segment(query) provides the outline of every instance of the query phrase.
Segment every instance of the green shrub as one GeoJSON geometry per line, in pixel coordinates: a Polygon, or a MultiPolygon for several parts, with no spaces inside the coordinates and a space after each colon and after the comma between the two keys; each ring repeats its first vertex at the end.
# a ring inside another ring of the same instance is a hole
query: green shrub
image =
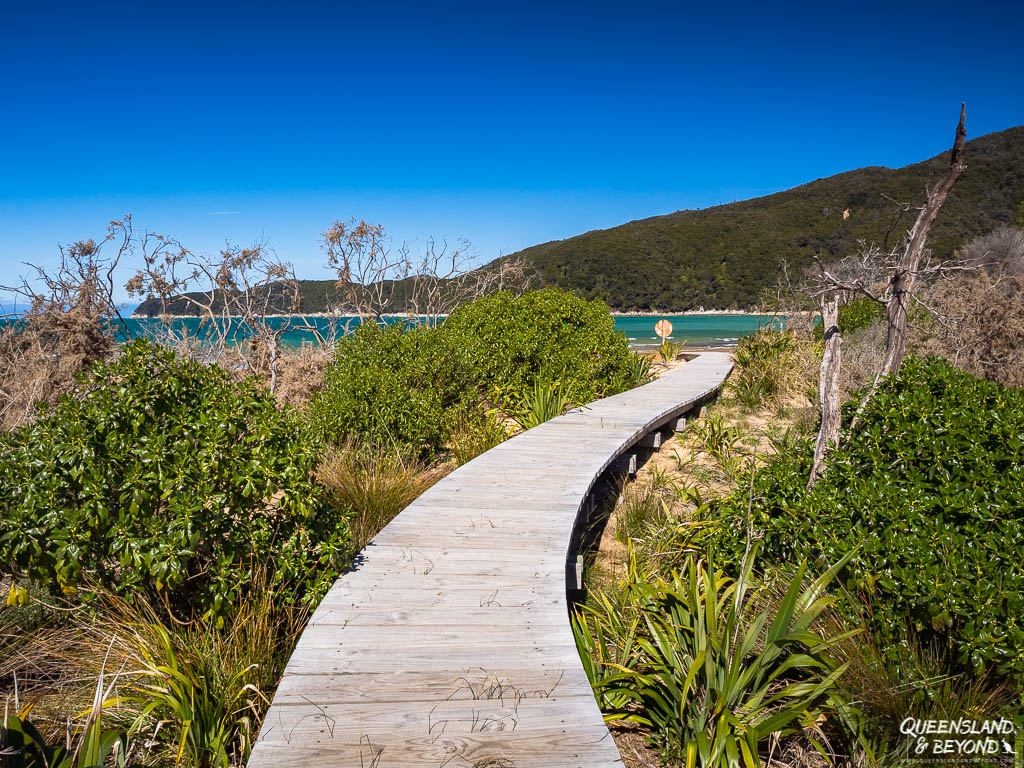
{"type": "MultiPolygon", "coordinates": [[[[838,327],[844,336],[867,327],[886,316],[883,305],[865,296],[859,296],[853,300],[840,306],[838,312],[838,327]]],[[[823,326],[819,318],[813,328],[813,335],[816,340],[822,341],[824,333],[823,326]]]]}
{"type": "MultiPolygon", "coordinates": [[[[909,619],[927,640],[943,645],[955,667],[977,672],[984,666],[1024,682],[1024,566],[1019,555],[1024,543],[1024,391],[1006,388],[959,371],[943,360],[908,357],[898,375],[883,383],[865,411],[857,431],[830,456],[824,477],[808,492],[805,487],[812,455],[811,441],[803,442],[796,453],[780,454],[758,473],[752,495],[745,490],[726,500],[719,511],[728,532],[721,543],[737,560],[743,545],[743,520],[748,498],[753,498],[754,525],[764,532],[763,555],[775,563],[793,562],[807,556],[821,563],[834,561],[853,551],[858,552],[842,575],[849,590],[869,596],[876,609],[868,618],[876,630],[892,634],[909,619]]],[[[849,424],[853,404],[848,404],[843,422],[849,424]]]]}
{"type": "Polygon", "coordinates": [[[186,615],[194,611],[224,620],[257,571],[272,563],[274,584],[287,584],[290,599],[323,594],[347,554],[347,533],[343,518],[325,503],[313,479],[315,456],[296,417],[276,410],[272,396],[253,382],[234,383],[230,374],[216,366],[187,361],[147,341],[139,339],[126,346],[117,361],[96,365],[82,379],[81,397],[66,396],[32,424],[0,438],[0,569],[19,579],[29,578],[70,595],[81,583],[93,583],[116,594],[165,600],[186,615]]]}
{"type": "Polygon", "coordinates": [[[514,411],[533,395],[536,386],[558,382],[558,392],[565,402],[582,403],[635,386],[649,376],[649,367],[638,361],[629,350],[625,336],[614,331],[614,321],[603,302],[587,302],[563,291],[549,288],[515,297],[501,292],[461,306],[438,328],[364,325],[339,342],[334,358],[326,371],[324,388],[310,405],[311,423],[316,434],[338,447],[350,439],[401,450],[411,449],[429,458],[451,445],[452,437],[468,422],[475,422],[489,405],[514,411]]]}
{"type": "Polygon", "coordinates": [[[470,379],[482,395],[500,407],[514,407],[530,392],[537,381],[559,381],[562,394],[571,402],[587,403],[599,397],[623,391],[633,385],[639,370],[631,355],[625,335],[614,330],[614,320],[605,304],[598,300],[588,302],[566,291],[550,288],[515,296],[501,292],[459,307],[442,323],[441,332],[459,352],[470,379]]]}
{"type": "MultiPolygon", "coordinates": [[[[899,727],[909,713],[922,720],[954,720],[961,717],[995,718],[1014,715],[1014,687],[970,672],[951,673],[945,654],[921,642],[920,634],[907,625],[893,635],[874,636],[870,633],[861,634],[843,643],[834,655],[849,665],[837,684],[844,701],[856,702],[856,717],[849,722],[860,732],[859,745],[877,759],[879,766],[906,764],[907,748],[912,746],[899,727]]],[[[875,765],[869,759],[852,764],[875,765]]]]}
{"type": "Polygon", "coordinates": [[[402,450],[411,447],[418,452],[433,454],[442,449],[470,398],[471,390],[463,375],[464,368],[443,335],[435,328],[425,326],[408,328],[400,324],[381,326],[365,324],[339,341],[334,357],[325,372],[323,389],[313,400],[310,407],[311,424],[315,432],[329,443],[340,447],[350,440],[402,450]]]}

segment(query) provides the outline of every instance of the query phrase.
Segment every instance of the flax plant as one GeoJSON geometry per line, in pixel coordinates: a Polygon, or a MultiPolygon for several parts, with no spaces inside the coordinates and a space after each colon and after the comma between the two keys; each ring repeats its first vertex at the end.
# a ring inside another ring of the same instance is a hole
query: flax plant
{"type": "Polygon", "coordinates": [[[825,748],[819,722],[824,710],[842,706],[834,701],[836,682],[847,667],[834,661],[828,651],[855,634],[857,630],[824,637],[814,625],[834,601],[823,593],[845,561],[841,561],[805,586],[804,564],[794,573],[780,599],[769,599],[770,590],[752,590],[756,544],[736,580],[727,578],[694,556],[666,581],[640,574],[629,582],[625,606],[603,597],[583,610],[576,622],[577,643],[590,660],[584,663],[608,720],[639,723],[668,760],[680,760],[689,768],[755,768],[784,736],[802,733],[823,754],[825,748]]]}

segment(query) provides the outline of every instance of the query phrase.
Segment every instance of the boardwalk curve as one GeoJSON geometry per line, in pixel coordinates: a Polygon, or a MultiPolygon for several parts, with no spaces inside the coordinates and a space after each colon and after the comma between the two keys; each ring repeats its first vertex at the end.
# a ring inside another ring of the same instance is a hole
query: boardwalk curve
{"type": "Polygon", "coordinates": [[[575,646],[567,614],[567,584],[575,581],[574,533],[595,480],[634,445],[682,415],[718,389],[732,367],[729,354],[704,353],[647,385],[575,410],[500,445],[454,471],[411,504],[366,547],[354,569],[340,577],[313,614],[287,666],[248,764],[249,768],[288,766],[330,766],[368,768],[606,768],[623,765],[592,693],[575,646]]]}

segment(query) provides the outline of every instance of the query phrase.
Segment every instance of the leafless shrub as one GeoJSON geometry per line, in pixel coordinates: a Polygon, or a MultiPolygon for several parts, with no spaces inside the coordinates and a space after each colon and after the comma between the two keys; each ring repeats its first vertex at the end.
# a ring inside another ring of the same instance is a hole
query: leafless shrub
{"type": "Polygon", "coordinates": [[[28,307],[26,312],[0,334],[0,428],[11,429],[29,422],[35,417],[37,403],[49,404],[74,387],[75,376],[93,362],[110,355],[116,346],[115,327],[122,322],[113,298],[113,274],[122,256],[130,249],[131,217],[112,222],[100,243],[90,238],[60,249],[60,264],[54,272],[35,265],[27,265],[36,273],[32,279],[23,278],[19,284],[0,288],[23,299],[28,307]],[[116,243],[114,252],[104,247],[111,242],[116,243]]]}
{"type": "Polygon", "coordinates": [[[300,306],[299,284],[291,264],[283,261],[264,243],[243,247],[229,245],[216,256],[202,256],[193,253],[174,240],[158,234],[146,233],[137,241],[144,264],[125,286],[131,296],[160,300],[163,325],[160,341],[177,349],[180,353],[244,370],[265,379],[271,392],[275,393],[280,367],[281,337],[291,329],[309,325],[293,316],[300,306]],[[200,318],[199,330],[193,336],[184,324],[174,324],[170,311],[176,307],[200,318]]]}
{"type": "Polygon", "coordinates": [[[517,259],[501,259],[484,267],[473,269],[474,257],[466,240],[460,240],[453,246],[446,241],[429,240],[421,254],[415,255],[407,242],[396,246],[382,225],[352,219],[347,222],[335,221],[322,235],[322,247],[326,253],[328,266],[336,273],[339,303],[330,310],[332,314],[379,322],[387,315],[404,315],[409,322],[435,324],[459,305],[497,290],[520,292],[526,288],[532,276],[524,261],[517,259]]]}
{"type": "Polygon", "coordinates": [[[959,255],[965,264],[984,268],[990,272],[1009,277],[1024,276],[1024,229],[1005,226],[1001,226],[990,233],[976,238],[964,246],[959,255]]]}
{"type": "Polygon", "coordinates": [[[886,335],[886,324],[880,320],[866,327],[853,332],[843,338],[843,364],[840,377],[840,389],[844,399],[847,399],[854,390],[861,389],[871,384],[884,359],[886,335]]]}
{"type": "Polygon", "coordinates": [[[279,358],[279,372],[275,394],[276,402],[302,408],[306,406],[323,385],[324,372],[333,352],[329,346],[304,343],[297,349],[284,351],[279,358]]]}
{"type": "Polygon", "coordinates": [[[910,341],[912,350],[924,354],[937,354],[950,360],[955,366],[972,374],[1015,387],[1024,386],[1024,236],[1024,232],[1004,229],[974,241],[964,248],[965,258],[985,264],[984,268],[968,274],[950,275],[928,285],[922,293],[922,301],[941,310],[915,328],[910,341]]]}

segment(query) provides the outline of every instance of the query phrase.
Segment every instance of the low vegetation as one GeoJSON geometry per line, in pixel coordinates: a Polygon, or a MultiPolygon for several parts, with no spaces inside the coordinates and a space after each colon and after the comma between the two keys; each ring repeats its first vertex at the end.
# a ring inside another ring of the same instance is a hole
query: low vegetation
{"type": "Polygon", "coordinates": [[[66,395],[32,423],[0,437],[0,503],[6,511],[0,522],[0,560],[15,581],[34,580],[61,596],[90,584],[120,596],[167,604],[185,620],[198,613],[223,623],[252,582],[256,571],[272,565],[272,583],[283,587],[282,596],[290,602],[318,598],[333,580],[349,553],[344,516],[329,505],[311,476],[317,460],[297,413],[279,411],[269,393],[251,381],[235,382],[227,371],[177,357],[173,352],[139,339],[125,346],[117,360],[95,364],[81,379],[79,396],[66,395]]]}
{"type": "MultiPolygon", "coordinates": [[[[0,434],[0,573],[8,604],[0,610],[0,692],[8,702],[0,744],[26,766],[170,765],[223,768],[244,765],[283,668],[310,609],[361,547],[434,481],[520,429],[530,428],[580,402],[624,389],[649,377],[650,366],[630,351],[604,305],[552,290],[516,295],[501,294],[466,305],[441,327],[364,324],[339,342],[320,377],[322,357],[305,350],[276,360],[274,393],[257,366],[230,364],[245,348],[205,361],[200,347],[168,347],[142,338],[76,363],[79,376],[14,429],[0,434]],[[491,371],[490,354],[511,364],[491,371]]],[[[2,337],[10,345],[29,331],[19,326],[2,337]]]]}
{"type": "Polygon", "coordinates": [[[350,438],[434,458],[458,442],[465,448],[469,430],[489,444],[500,436],[489,424],[488,417],[513,420],[525,429],[559,414],[567,408],[627,389],[649,378],[649,365],[638,361],[603,303],[584,301],[562,290],[546,289],[522,294],[498,293],[461,306],[439,327],[365,326],[339,341],[332,363],[326,369],[324,388],[310,403],[311,423],[319,438],[338,446],[350,438]]]}
{"type": "Polygon", "coordinates": [[[329,499],[336,508],[345,512],[353,550],[359,552],[367,542],[410,503],[446,473],[445,465],[427,465],[413,455],[405,455],[388,446],[378,447],[350,443],[339,449],[330,449],[318,467],[316,477],[326,490],[329,499]]]}
{"type": "MultiPolygon", "coordinates": [[[[898,765],[913,745],[899,729],[903,719],[1012,718],[1022,689],[1022,571],[1013,554],[1023,534],[1024,402],[1021,391],[998,383],[1013,373],[1000,365],[983,372],[921,316],[916,317],[911,347],[929,343],[946,357],[908,356],[898,374],[882,381],[853,428],[829,454],[820,480],[807,488],[819,412],[814,404],[822,335],[811,323],[791,322],[787,331],[769,327],[739,342],[735,369],[717,403],[664,446],[620,493],[587,580],[590,590],[574,618],[574,630],[588,674],[628,766],[898,765]],[[783,655],[762,669],[766,648],[783,655]],[[794,643],[769,642],[789,631],[794,643]]],[[[844,424],[850,424],[885,348],[884,322],[876,302],[857,299],[840,312],[844,360],[844,424]]]]}
{"type": "Polygon", "coordinates": [[[367,323],[339,341],[333,359],[325,371],[324,387],[310,403],[310,422],[317,436],[329,444],[340,445],[351,439],[390,446],[395,450],[415,449],[430,457],[443,449],[451,433],[469,406],[470,388],[455,350],[437,328],[424,326],[406,329],[399,324],[382,327],[367,323]]]}
{"type": "MultiPolygon", "coordinates": [[[[909,620],[924,641],[948,653],[952,668],[977,674],[989,670],[1024,685],[1024,630],[1016,620],[1024,613],[1024,567],[1010,554],[1024,537],[1024,393],[959,372],[943,360],[911,358],[865,408],[861,426],[829,459],[826,485],[805,490],[810,446],[805,442],[769,461],[753,485],[752,524],[762,533],[764,560],[780,565],[807,556],[820,566],[852,555],[841,576],[847,591],[870,602],[862,620],[891,636],[909,620]]],[[[722,547],[737,562],[744,553],[746,490],[724,500],[716,514],[723,520],[722,547]]]]}
{"type": "Polygon", "coordinates": [[[769,588],[752,584],[755,558],[753,549],[735,581],[701,560],[690,558],[681,571],[662,576],[655,572],[639,573],[631,566],[625,584],[613,599],[599,594],[596,607],[586,608],[574,618],[574,631],[597,693],[610,721],[628,721],[643,726],[665,761],[704,766],[757,765],[760,751],[795,732],[825,741],[818,722],[829,703],[838,679],[846,667],[836,663],[829,651],[853,634],[849,632],[824,637],[810,630],[834,600],[824,594],[841,562],[804,587],[804,565],[796,570],[783,594],[772,595],[769,588]]]}

